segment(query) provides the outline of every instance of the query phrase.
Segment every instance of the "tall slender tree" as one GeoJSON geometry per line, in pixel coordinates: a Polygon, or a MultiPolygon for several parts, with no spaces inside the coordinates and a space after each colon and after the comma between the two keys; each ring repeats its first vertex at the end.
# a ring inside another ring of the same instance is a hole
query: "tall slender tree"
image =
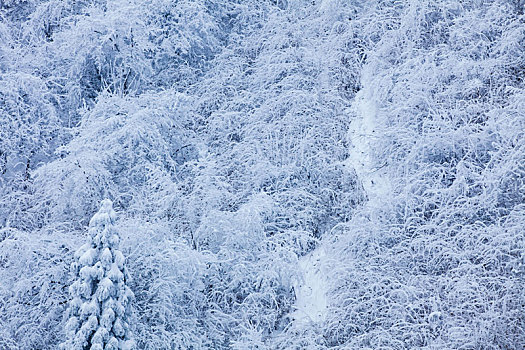
{"type": "Polygon", "coordinates": [[[125,259],[122,253],[118,248],[120,239],[117,231],[113,226],[116,218],[116,214],[109,199],[101,201],[101,208],[92,218],[89,225],[89,241],[78,250],[75,255],[76,261],[72,264],[72,268],[77,278],[70,287],[71,300],[67,312],[68,320],[66,324],[66,341],[61,344],[61,348],[66,350],[81,349],[99,350],[106,349],[134,349],[134,344],[130,328],[131,302],[134,296],[132,292],[126,283],[129,279],[125,266],[125,259]]]}

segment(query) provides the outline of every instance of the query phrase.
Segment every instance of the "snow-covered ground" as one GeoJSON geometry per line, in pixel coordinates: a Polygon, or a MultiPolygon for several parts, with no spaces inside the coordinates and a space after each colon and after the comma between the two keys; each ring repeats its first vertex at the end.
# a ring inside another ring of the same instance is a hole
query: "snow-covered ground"
{"type": "Polygon", "coordinates": [[[327,285],[325,280],[323,267],[325,266],[326,254],[323,245],[321,245],[299,260],[299,267],[304,278],[298,282],[295,287],[296,294],[296,298],[295,310],[293,314],[294,319],[299,323],[307,323],[312,322],[317,323],[321,323],[326,319],[327,301],[327,285]]]}
{"type": "Polygon", "coordinates": [[[351,142],[350,155],[348,159],[349,165],[355,170],[358,177],[368,198],[367,206],[381,206],[384,198],[388,198],[391,188],[388,177],[382,164],[378,164],[374,159],[374,149],[376,141],[381,137],[377,119],[378,117],[378,107],[374,97],[372,88],[373,84],[373,72],[365,68],[362,78],[363,89],[357,93],[354,102],[352,106],[353,114],[350,110],[348,115],[355,114],[355,119],[352,120],[348,132],[348,136],[351,142]]]}

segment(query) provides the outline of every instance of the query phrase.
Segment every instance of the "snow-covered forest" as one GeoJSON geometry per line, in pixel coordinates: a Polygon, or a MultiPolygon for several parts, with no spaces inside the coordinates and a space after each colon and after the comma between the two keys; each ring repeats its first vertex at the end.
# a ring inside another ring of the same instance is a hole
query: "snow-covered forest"
{"type": "Polygon", "coordinates": [[[0,349],[194,349],[524,349],[525,340],[525,0],[0,0],[0,349]]]}

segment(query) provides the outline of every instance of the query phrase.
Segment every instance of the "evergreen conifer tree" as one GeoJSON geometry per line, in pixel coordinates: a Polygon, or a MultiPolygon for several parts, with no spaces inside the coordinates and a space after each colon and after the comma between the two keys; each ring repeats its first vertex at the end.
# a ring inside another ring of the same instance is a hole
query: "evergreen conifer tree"
{"type": "Polygon", "coordinates": [[[89,241],[78,250],[75,255],[76,261],[72,264],[72,268],[77,278],[70,287],[70,293],[71,299],[67,313],[68,320],[66,324],[66,341],[60,345],[63,350],[77,350],[130,349],[134,348],[129,322],[131,311],[131,302],[134,296],[132,292],[126,283],[129,279],[125,266],[125,259],[122,253],[118,248],[120,239],[118,233],[113,226],[116,218],[116,214],[109,199],[101,201],[101,208],[92,218],[89,225],[89,241]]]}

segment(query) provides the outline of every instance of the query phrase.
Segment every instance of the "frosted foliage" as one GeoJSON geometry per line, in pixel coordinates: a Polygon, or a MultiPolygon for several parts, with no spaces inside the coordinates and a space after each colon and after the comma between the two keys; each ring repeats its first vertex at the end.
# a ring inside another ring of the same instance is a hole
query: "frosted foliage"
{"type": "Polygon", "coordinates": [[[104,349],[270,350],[291,349],[525,349],[525,77],[525,0],[0,0],[0,350],[104,349]]]}
{"type": "Polygon", "coordinates": [[[76,275],[76,279],[70,287],[70,298],[69,307],[66,313],[69,319],[66,323],[66,341],[60,345],[63,350],[84,349],[131,349],[133,341],[129,321],[131,317],[131,305],[134,295],[126,284],[126,272],[122,254],[118,249],[118,239],[112,239],[119,236],[114,227],[116,216],[110,200],[106,199],[101,202],[101,208],[90,221],[88,233],[90,242],[80,248],[76,255],[79,259],[71,265],[76,275]]]}
{"type": "Polygon", "coordinates": [[[523,236],[512,233],[524,228],[524,116],[523,112],[524,90],[523,79],[513,79],[516,74],[522,76],[525,62],[523,54],[523,3],[506,1],[485,2],[440,0],[399,2],[389,7],[385,1],[371,9],[368,26],[374,40],[368,44],[367,60],[362,69],[361,88],[353,102],[354,120],[349,131],[352,147],[351,157],[369,199],[348,222],[334,230],[328,253],[335,258],[329,266],[330,301],[327,331],[329,345],[347,348],[427,348],[516,349],[525,347],[523,310],[523,271],[515,268],[523,259],[523,236]]]}

